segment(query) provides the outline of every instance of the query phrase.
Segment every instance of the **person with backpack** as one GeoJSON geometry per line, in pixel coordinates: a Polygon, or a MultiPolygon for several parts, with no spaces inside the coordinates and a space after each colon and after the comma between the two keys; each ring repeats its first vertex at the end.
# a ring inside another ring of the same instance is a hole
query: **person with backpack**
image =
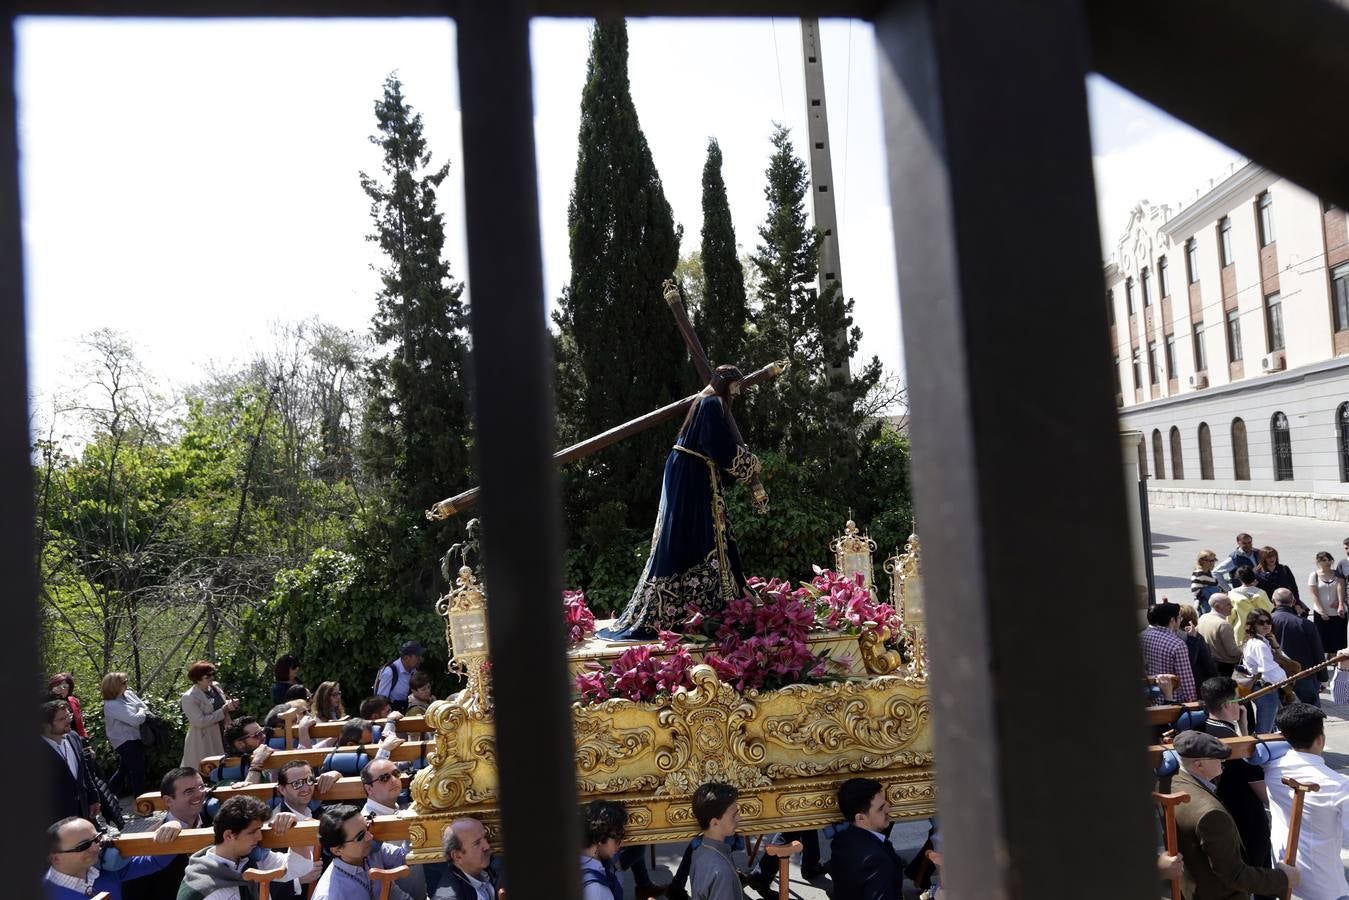
{"type": "Polygon", "coordinates": [[[408,641],[401,646],[399,658],[388,663],[380,671],[373,686],[373,694],[388,697],[393,708],[401,713],[406,712],[410,688],[411,677],[423,660],[425,651],[417,641],[408,641]]]}
{"type": "Polygon", "coordinates": [[[583,892],[581,900],[623,900],[622,883],[615,869],[615,861],[623,842],[628,817],[625,808],[618,802],[595,799],[582,810],[583,849],[580,860],[583,892]]]}

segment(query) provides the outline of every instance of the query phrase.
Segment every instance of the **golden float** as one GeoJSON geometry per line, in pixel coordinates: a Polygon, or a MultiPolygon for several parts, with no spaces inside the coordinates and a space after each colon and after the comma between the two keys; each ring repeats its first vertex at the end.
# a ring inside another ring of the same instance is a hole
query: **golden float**
{"type": "MultiPolygon", "coordinates": [[[[912,535],[904,553],[886,560],[891,600],[903,623],[895,642],[885,628],[867,628],[859,635],[813,632],[808,642],[814,651],[824,650],[848,673],[839,681],[739,693],[701,662],[692,669],[693,687],[647,702],[618,699],[572,706],[579,798],[622,801],[629,813],[627,843],[679,842],[698,833],[689,798],[699,783],[716,779],[739,787],[744,832],[750,834],[815,828],[837,822],[836,788],[846,778],[862,774],[883,783],[896,819],[919,819],[935,815],[935,791],[918,539],[912,535]],[[897,642],[905,653],[886,646],[897,642]]],[[[428,708],[425,719],[435,732],[435,748],[412,782],[411,862],[437,861],[443,827],[461,815],[481,819],[493,839],[500,837],[495,738],[490,689],[483,667],[487,654],[486,589],[465,566],[454,587],[438,604],[456,666],[468,675],[465,690],[428,708]]],[[[850,522],[832,546],[841,573],[862,572],[870,586],[873,543],[850,522]]],[[[629,646],[594,641],[574,648],[569,655],[574,673],[591,661],[611,661],[629,646]]]]}

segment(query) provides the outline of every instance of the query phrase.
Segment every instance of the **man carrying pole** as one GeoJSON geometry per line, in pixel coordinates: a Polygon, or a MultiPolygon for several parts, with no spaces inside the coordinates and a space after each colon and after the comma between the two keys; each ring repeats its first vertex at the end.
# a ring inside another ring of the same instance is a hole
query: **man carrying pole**
{"type": "Polygon", "coordinates": [[[1303,785],[1318,785],[1316,792],[1306,794],[1297,848],[1296,867],[1302,882],[1294,895],[1309,900],[1336,900],[1349,896],[1349,886],[1340,857],[1341,848],[1349,844],[1349,778],[1332,770],[1321,757],[1325,747],[1324,711],[1305,703],[1293,703],[1282,708],[1276,716],[1275,724],[1292,748],[1285,755],[1265,765],[1265,780],[1270,800],[1272,842],[1275,853],[1283,859],[1291,844],[1295,792],[1284,785],[1284,778],[1292,779],[1303,785]]]}
{"type": "Polygon", "coordinates": [[[1221,761],[1230,756],[1231,750],[1214,736],[1196,731],[1184,731],[1177,736],[1173,746],[1180,759],[1180,770],[1172,780],[1171,791],[1189,793],[1190,801],[1174,807],[1178,847],[1184,863],[1181,892],[1185,900],[1246,900],[1250,894],[1281,895],[1299,883],[1299,870],[1279,863],[1271,870],[1246,865],[1241,856],[1241,844],[1234,820],[1216,796],[1214,782],[1222,770],[1221,761]]]}

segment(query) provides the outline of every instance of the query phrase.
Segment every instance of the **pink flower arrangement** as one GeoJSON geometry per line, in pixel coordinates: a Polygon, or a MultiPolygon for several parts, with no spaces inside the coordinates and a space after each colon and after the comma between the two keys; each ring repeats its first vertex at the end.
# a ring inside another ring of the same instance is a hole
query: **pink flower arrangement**
{"type": "MultiPolygon", "coordinates": [[[[812,582],[793,588],[789,582],[777,579],[748,578],[753,595],[734,599],[716,615],[689,605],[684,634],[660,632],[660,643],[631,646],[607,667],[594,661],[575,680],[582,702],[594,702],[614,697],[648,701],[681,687],[692,687],[690,673],[694,663],[689,651],[689,639],[708,638],[712,641],[704,660],[722,680],[741,692],[750,689],[773,689],[789,684],[829,678],[832,662],[825,653],[812,654],[806,638],[811,631],[839,631],[855,634],[868,627],[889,625],[897,636],[900,616],[890,604],[876,601],[860,575],[844,576],[815,566],[812,582]]],[[[586,635],[593,633],[593,621],[580,592],[566,592],[569,631],[574,636],[570,599],[577,597],[589,623],[586,635]]]]}
{"type": "Polygon", "coordinates": [[[562,596],[569,645],[582,643],[595,633],[595,620],[593,613],[589,610],[583,590],[573,591],[564,590],[562,596]]]}

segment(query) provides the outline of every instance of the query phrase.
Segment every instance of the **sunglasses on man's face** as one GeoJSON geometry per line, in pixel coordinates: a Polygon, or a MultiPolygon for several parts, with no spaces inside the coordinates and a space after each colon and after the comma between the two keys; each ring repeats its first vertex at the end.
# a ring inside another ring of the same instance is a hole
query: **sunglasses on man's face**
{"type": "Polygon", "coordinates": [[[105,829],[97,833],[93,838],[87,839],[78,843],[71,848],[53,851],[58,854],[75,853],[82,853],[88,850],[96,844],[98,844],[107,833],[105,829]]]}

